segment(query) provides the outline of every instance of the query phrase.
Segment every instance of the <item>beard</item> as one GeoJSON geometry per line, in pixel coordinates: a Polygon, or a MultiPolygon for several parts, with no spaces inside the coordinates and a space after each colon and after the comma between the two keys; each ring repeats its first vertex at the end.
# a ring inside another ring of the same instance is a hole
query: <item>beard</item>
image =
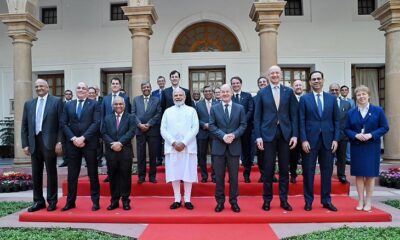
{"type": "Polygon", "coordinates": [[[180,106],[184,105],[185,102],[183,101],[175,101],[174,99],[174,104],[178,107],[182,107],[180,106]]]}

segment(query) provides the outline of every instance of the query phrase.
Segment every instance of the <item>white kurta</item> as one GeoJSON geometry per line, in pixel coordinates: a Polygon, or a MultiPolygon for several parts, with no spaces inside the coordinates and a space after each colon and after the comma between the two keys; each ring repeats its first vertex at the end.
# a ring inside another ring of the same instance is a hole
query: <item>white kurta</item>
{"type": "Polygon", "coordinates": [[[178,180],[182,180],[186,182],[197,182],[197,147],[196,138],[199,128],[199,123],[197,113],[195,109],[186,105],[183,105],[179,107],[173,106],[165,110],[161,123],[161,134],[165,141],[164,148],[165,158],[166,180],[168,182],[178,180]],[[183,142],[186,146],[184,150],[180,152],[176,151],[171,145],[175,142],[183,142]]]}

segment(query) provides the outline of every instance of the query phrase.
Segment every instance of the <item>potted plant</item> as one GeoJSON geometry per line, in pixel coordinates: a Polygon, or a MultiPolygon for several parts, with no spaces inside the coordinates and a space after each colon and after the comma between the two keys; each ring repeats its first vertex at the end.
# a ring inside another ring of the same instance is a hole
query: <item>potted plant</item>
{"type": "Polygon", "coordinates": [[[2,120],[0,120],[0,143],[1,141],[0,150],[0,157],[7,158],[13,158],[14,156],[14,121],[13,117],[6,117],[2,120]]]}

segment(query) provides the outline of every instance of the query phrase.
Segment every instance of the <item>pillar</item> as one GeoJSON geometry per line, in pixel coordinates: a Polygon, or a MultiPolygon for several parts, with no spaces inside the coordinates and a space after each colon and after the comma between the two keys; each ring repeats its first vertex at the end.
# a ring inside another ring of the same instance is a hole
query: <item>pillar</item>
{"type": "Polygon", "coordinates": [[[389,122],[390,129],[384,138],[384,152],[383,159],[386,161],[393,161],[400,162],[400,103],[399,91],[400,93],[400,14],[400,0],[389,0],[373,12],[372,15],[376,20],[380,21],[381,27],[378,29],[385,32],[386,49],[385,52],[385,112],[389,122]]]}

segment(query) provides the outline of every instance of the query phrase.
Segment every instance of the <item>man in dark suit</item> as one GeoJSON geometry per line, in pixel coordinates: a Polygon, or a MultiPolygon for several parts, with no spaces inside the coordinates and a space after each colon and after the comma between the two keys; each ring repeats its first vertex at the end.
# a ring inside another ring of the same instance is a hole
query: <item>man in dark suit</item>
{"type": "Polygon", "coordinates": [[[220,93],[221,95],[221,91],[220,87],[215,87],[213,91],[214,95],[214,100],[217,102],[221,102],[221,98],[220,93]]]}
{"type": "MultiPolygon", "coordinates": [[[[157,81],[157,83],[159,87],[159,89],[154,90],[151,94],[152,96],[157,97],[160,101],[160,105],[161,107],[162,93],[165,88],[165,77],[163,76],[158,76],[157,81]]],[[[157,148],[156,153],[157,151],[157,166],[161,166],[164,159],[163,148],[163,140],[160,134],[158,138],[157,148]]],[[[161,115],[160,118],[161,120],[161,115]]]]}
{"type": "Polygon", "coordinates": [[[31,156],[32,166],[33,192],[33,205],[27,211],[32,212],[37,211],[46,207],[45,200],[43,196],[43,169],[46,165],[47,181],[47,193],[48,211],[55,211],[58,199],[57,168],[56,169],[57,158],[57,154],[61,154],[62,150],[62,130],[60,121],[62,113],[62,99],[48,94],[49,88],[47,81],[39,78],[35,83],[35,89],[38,97],[25,102],[22,120],[21,131],[21,135],[22,147],[25,154],[31,156]]]}
{"type": "MultiPolygon", "coordinates": [[[[247,127],[241,138],[242,150],[242,164],[244,168],[243,174],[245,183],[251,183],[250,177],[251,169],[253,163],[251,157],[251,145],[255,143],[251,143],[251,134],[253,126],[252,125],[254,110],[254,104],[253,99],[251,94],[247,92],[244,92],[241,90],[242,86],[242,79],[237,76],[233,76],[230,81],[232,88],[234,92],[233,94],[232,101],[242,105],[244,109],[246,115],[247,127]]],[[[222,94],[222,89],[221,92],[222,94]]]]}
{"type": "MultiPolygon", "coordinates": [[[[295,148],[291,149],[290,152],[289,168],[290,176],[290,182],[294,184],[297,183],[297,167],[300,161],[302,152],[300,140],[298,143],[295,148]]],[[[295,96],[297,101],[296,104],[296,108],[298,108],[300,97],[303,95],[304,91],[303,81],[299,79],[298,79],[294,81],[292,85],[294,93],[295,96]]]]}
{"type": "MultiPolygon", "coordinates": [[[[102,167],[103,165],[102,161],[103,153],[103,143],[101,138],[98,139],[97,150],[97,156],[96,156],[98,163],[98,167],[102,167]]],[[[100,99],[97,94],[97,91],[95,86],[88,88],[88,98],[96,101],[97,103],[97,104],[101,105],[101,101],[103,101],[98,99],[100,99]]]]}
{"type": "Polygon", "coordinates": [[[333,156],[337,149],[340,133],[339,120],[340,116],[336,98],[330,94],[323,92],[323,84],[324,82],[323,73],[319,71],[315,71],[310,74],[310,84],[312,92],[304,95],[300,99],[299,105],[300,125],[300,137],[304,154],[302,164],[303,168],[305,209],[307,211],[311,211],[314,198],[314,178],[317,158],[318,158],[321,175],[321,202],[323,207],[335,212],[338,209],[332,204],[330,195],[331,191],[331,180],[333,168],[333,156]]]}
{"type": "Polygon", "coordinates": [[[132,160],[133,154],[131,141],[135,134],[135,125],[134,118],[129,113],[125,111],[125,106],[124,99],[118,95],[113,102],[114,110],[114,114],[108,114],[104,120],[102,131],[102,136],[106,146],[106,154],[105,154],[109,167],[109,175],[111,198],[111,203],[107,208],[107,210],[113,210],[119,207],[119,201],[122,197],[123,210],[131,210],[129,197],[131,192],[131,178],[132,160]]]}
{"type": "Polygon", "coordinates": [[[67,147],[70,152],[69,155],[71,160],[68,165],[68,193],[66,205],[61,211],[66,211],[76,207],[76,201],[78,181],[81,168],[82,158],[83,156],[87,164],[87,169],[90,182],[91,199],[93,203],[92,210],[96,211],[100,208],[99,204],[100,192],[100,188],[99,184],[96,154],[99,132],[99,127],[101,118],[99,106],[95,100],[88,99],[88,87],[84,82],[79,82],[76,88],[76,93],[77,99],[70,102],[65,105],[62,120],[67,147]]]}
{"type": "Polygon", "coordinates": [[[201,98],[201,94],[199,90],[198,89],[194,89],[192,93],[192,106],[195,108],[198,103],[200,102],[201,98]]]}
{"type": "Polygon", "coordinates": [[[259,95],[255,110],[254,121],[255,134],[257,143],[257,147],[261,150],[265,150],[264,155],[264,165],[265,177],[263,186],[264,188],[262,209],[266,211],[270,211],[270,206],[273,196],[273,177],[275,169],[276,156],[278,152],[279,178],[279,195],[281,208],[288,211],[293,211],[288,201],[289,176],[288,172],[290,152],[297,144],[298,126],[298,109],[296,106],[297,102],[292,89],[281,84],[282,72],[279,66],[270,66],[268,73],[268,77],[270,84],[259,92],[259,95]]]}
{"type": "Polygon", "coordinates": [[[340,139],[338,143],[338,147],[336,153],[337,162],[336,160],[337,170],[337,175],[340,182],[344,184],[347,183],[345,172],[346,164],[346,153],[348,142],[348,138],[344,131],[345,126],[348,114],[348,112],[351,108],[351,104],[347,101],[340,98],[340,94],[339,93],[340,89],[340,85],[337,83],[332,83],[329,87],[330,93],[336,97],[340,115],[340,139]]]}
{"type": "Polygon", "coordinates": [[[233,103],[231,99],[233,94],[231,86],[225,84],[221,86],[221,96],[222,102],[214,105],[211,107],[210,116],[209,129],[214,137],[212,147],[212,155],[214,155],[214,169],[216,177],[216,189],[215,196],[217,203],[215,210],[215,212],[220,212],[224,209],[225,195],[225,169],[228,168],[229,179],[230,183],[229,192],[229,201],[231,205],[231,209],[235,212],[240,212],[240,208],[237,202],[238,193],[238,182],[239,160],[242,151],[241,137],[245,131],[247,123],[245,112],[243,106],[237,103],[233,103]]]}
{"type": "Polygon", "coordinates": [[[138,164],[138,184],[145,182],[146,172],[146,142],[149,149],[149,163],[150,167],[149,174],[149,181],[153,183],[157,183],[156,176],[156,156],[157,146],[160,135],[160,125],[161,109],[160,102],[158,98],[150,95],[151,91],[151,85],[149,81],[145,81],[141,83],[141,88],[143,95],[137,96],[134,98],[132,106],[132,111],[135,121],[135,126],[137,126],[136,133],[136,144],[138,164]]]}
{"type": "MultiPolygon", "coordinates": [[[[66,167],[68,164],[68,155],[67,155],[69,151],[65,148],[66,146],[65,141],[65,137],[63,132],[63,139],[62,143],[63,151],[63,162],[58,166],[61,167],[66,167]]],[[[64,92],[64,96],[63,109],[65,105],[68,102],[72,101],[73,95],[73,94],[71,90],[65,90],[64,92]]]]}
{"type": "Polygon", "coordinates": [[[161,102],[162,114],[168,108],[175,105],[173,99],[173,90],[177,88],[180,88],[184,90],[186,96],[185,103],[188,106],[192,106],[191,100],[190,97],[191,95],[189,90],[185,88],[183,88],[179,86],[180,80],[180,74],[177,70],[173,70],[170,74],[171,87],[166,88],[162,93],[161,102]]]}
{"type": "MultiPolygon", "coordinates": [[[[203,86],[203,91],[204,99],[200,101],[196,105],[196,110],[198,115],[199,121],[199,131],[197,135],[198,153],[198,161],[201,171],[201,178],[202,176],[201,182],[206,183],[208,178],[207,165],[207,154],[208,150],[211,145],[212,141],[212,137],[209,131],[209,122],[211,106],[217,102],[213,98],[213,93],[212,89],[209,85],[203,86]]],[[[212,167],[211,178],[214,183],[215,181],[215,173],[212,167]]],[[[212,155],[211,159],[213,164],[214,160],[212,155]]]]}

